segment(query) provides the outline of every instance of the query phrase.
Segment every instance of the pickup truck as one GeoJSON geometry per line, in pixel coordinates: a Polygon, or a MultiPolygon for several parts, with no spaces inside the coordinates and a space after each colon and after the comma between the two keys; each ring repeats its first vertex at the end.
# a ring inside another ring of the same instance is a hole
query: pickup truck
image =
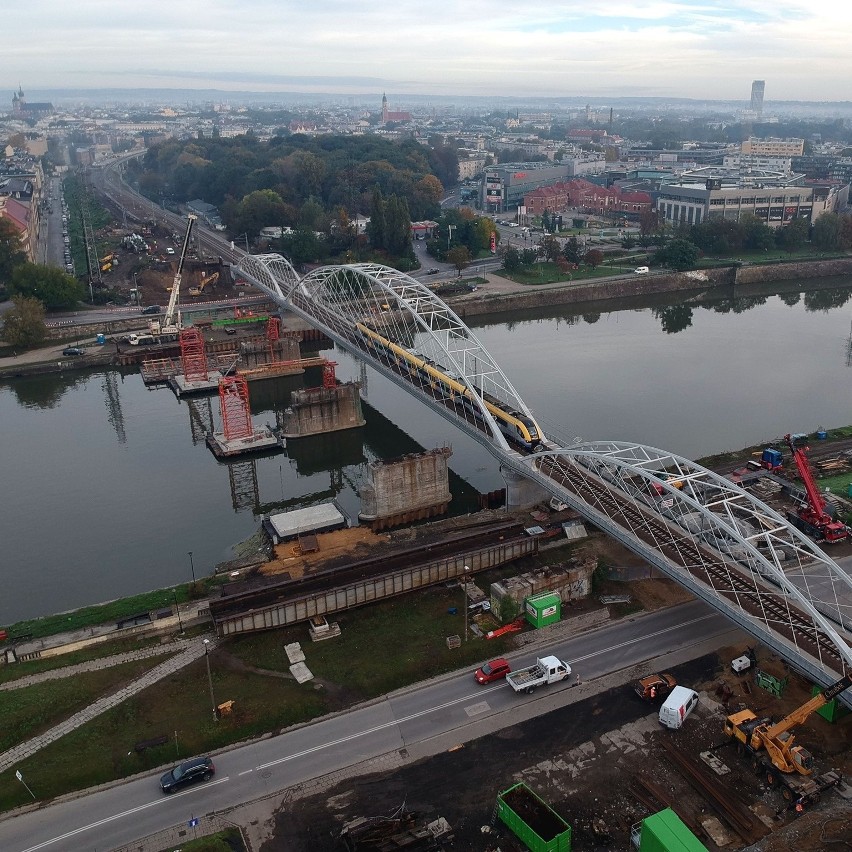
{"type": "Polygon", "coordinates": [[[516,692],[522,692],[531,693],[539,686],[547,685],[567,678],[571,673],[571,668],[569,664],[554,656],[547,656],[538,659],[534,665],[512,672],[506,676],[506,680],[516,692]]]}

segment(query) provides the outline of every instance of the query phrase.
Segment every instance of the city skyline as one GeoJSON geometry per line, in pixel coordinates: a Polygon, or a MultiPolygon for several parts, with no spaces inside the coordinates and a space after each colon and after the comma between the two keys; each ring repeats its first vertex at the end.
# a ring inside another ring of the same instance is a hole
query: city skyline
{"type": "Polygon", "coordinates": [[[36,0],[4,11],[5,46],[0,59],[0,78],[7,89],[96,88],[179,88],[236,91],[362,94],[387,91],[392,104],[407,95],[553,97],[660,97],[749,101],[752,80],[767,80],[766,100],[841,101],[849,98],[846,81],[851,64],[845,37],[852,26],[852,9],[840,4],[810,4],[796,0],[748,0],[735,4],[723,0],[617,3],[593,10],[575,1],[559,5],[533,0],[522,7],[499,0],[452,4],[449,15],[403,0],[354,6],[333,0],[313,5],[257,0],[236,4],[215,0],[177,4],[151,0],[144,7],[85,0],[69,6],[36,0]]]}

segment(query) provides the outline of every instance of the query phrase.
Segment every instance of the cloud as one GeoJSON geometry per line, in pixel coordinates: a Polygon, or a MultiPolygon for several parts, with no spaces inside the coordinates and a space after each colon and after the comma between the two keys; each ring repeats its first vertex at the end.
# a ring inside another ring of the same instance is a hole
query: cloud
{"type": "Polygon", "coordinates": [[[31,88],[146,86],[252,88],[262,91],[326,90],[349,92],[378,90],[396,81],[407,81],[397,93],[586,95],[632,90],[675,97],[747,99],[752,78],[767,79],[767,99],[829,100],[846,98],[850,64],[847,35],[852,29],[852,4],[821,4],[784,0],[621,2],[592,6],[585,2],[474,0],[427,5],[406,0],[372,0],[356,6],[336,0],[308,3],[291,0],[186,0],[180,3],[151,0],[140,6],[108,0],[79,0],[74,4],[33,0],[4,9],[4,50],[0,56],[0,84],[11,90],[20,82],[31,88]]]}

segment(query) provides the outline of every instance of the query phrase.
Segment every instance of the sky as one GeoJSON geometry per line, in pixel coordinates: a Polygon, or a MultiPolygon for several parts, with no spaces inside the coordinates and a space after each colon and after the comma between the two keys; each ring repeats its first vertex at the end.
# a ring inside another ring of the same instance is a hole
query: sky
{"type": "Polygon", "coordinates": [[[237,91],[363,94],[387,92],[392,108],[408,94],[535,97],[678,97],[708,100],[749,100],[752,79],[766,80],[766,100],[852,100],[851,3],[846,0],[705,0],[578,2],[574,0],[418,0],[142,0],[29,0],[5,4],[1,14],[0,88],[47,91],[74,88],[180,88],[237,91]]]}

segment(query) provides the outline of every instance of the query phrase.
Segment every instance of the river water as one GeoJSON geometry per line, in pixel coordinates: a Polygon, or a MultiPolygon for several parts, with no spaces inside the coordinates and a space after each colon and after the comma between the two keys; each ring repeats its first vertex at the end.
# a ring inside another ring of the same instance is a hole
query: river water
{"type": "MultiPolygon", "coordinates": [[[[335,499],[350,516],[356,516],[367,463],[446,444],[453,448],[451,483],[455,513],[473,510],[478,493],[503,487],[495,461],[482,447],[368,367],[364,395],[367,424],[362,430],[290,442],[286,453],[231,465],[216,462],[203,442],[203,427],[220,428],[217,400],[178,401],[169,389],[146,389],[138,374],[110,370],[22,379],[0,385],[3,487],[0,491],[0,625],[188,581],[233,556],[233,546],[257,530],[260,515],[335,499]]],[[[852,423],[850,407],[850,328],[852,279],[838,288],[703,303],[654,299],[571,314],[565,307],[469,324],[549,432],[563,438],[636,440],[694,458],[775,438],[787,433],[852,423]]],[[[319,372],[249,385],[255,423],[272,423],[293,389],[321,384],[319,372]]],[[[364,379],[360,364],[344,352],[335,351],[338,379],[364,379]]]]}

